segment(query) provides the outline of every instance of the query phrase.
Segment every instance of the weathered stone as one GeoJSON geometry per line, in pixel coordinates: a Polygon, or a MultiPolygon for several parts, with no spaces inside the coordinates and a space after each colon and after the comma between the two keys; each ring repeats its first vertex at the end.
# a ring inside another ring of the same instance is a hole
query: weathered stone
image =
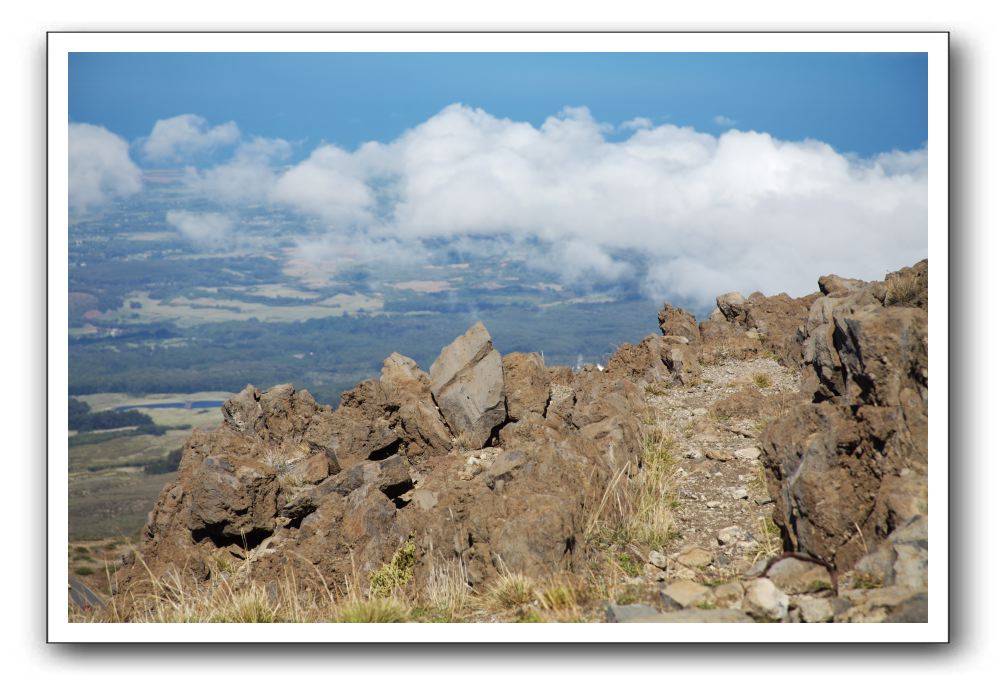
{"type": "Polygon", "coordinates": [[[712,448],[708,448],[705,452],[706,457],[711,460],[721,462],[726,462],[733,459],[733,455],[729,452],[725,450],[712,448]]]}
{"type": "Polygon", "coordinates": [[[717,307],[727,321],[734,321],[737,317],[742,316],[745,312],[745,301],[742,295],[738,292],[732,292],[717,296],[716,301],[717,307]]]}
{"type": "Polygon", "coordinates": [[[738,459],[749,461],[758,459],[761,455],[761,450],[756,447],[749,447],[745,448],[741,448],[734,451],[734,456],[738,459]]]}
{"type": "Polygon", "coordinates": [[[482,323],[478,322],[462,336],[444,348],[430,369],[431,391],[444,418],[465,449],[472,450],[483,447],[496,427],[506,421],[506,403],[501,355],[493,348],[490,335],[482,323]]]}
{"type": "Polygon", "coordinates": [[[644,621],[651,617],[661,614],[658,610],[652,607],[641,604],[636,604],[622,605],[609,603],[606,608],[606,622],[611,623],[628,623],[644,621]]]}
{"type": "Polygon", "coordinates": [[[753,619],[744,612],[731,609],[710,609],[690,608],[681,610],[668,612],[626,622],[631,623],[640,622],[649,623],[754,623],[753,619]]]}
{"type": "Polygon", "coordinates": [[[509,418],[513,420],[520,420],[530,413],[541,415],[545,413],[550,396],[550,377],[541,356],[535,353],[510,353],[503,358],[503,366],[509,418]]]}
{"type": "Polygon", "coordinates": [[[660,596],[663,604],[666,608],[677,609],[681,609],[689,607],[703,600],[709,592],[709,588],[690,580],[682,579],[668,584],[661,592],[660,596]]]}
{"type": "Polygon", "coordinates": [[[807,595],[800,595],[795,597],[792,601],[799,611],[801,621],[805,623],[823,623],[831,621],[834,616],[833,606],[830,600],[826,598],[807,595]]]}
{"type": "Polygon", "coordinates": [[[713,560],[713,555],[708,551],[699,547],[692,546],[685,549],[676,556],[676,561],[683,565],[696,568],[702,568],[708,566],[713,560]]]}
{"type": "Polygon", "coordinates": [[[745,530],[739,526],[729,526],[719,531],[716,536],[718,543],[724,546],[747,540],[748,536],[745,530]]]}
{"type": "Polygon", "coordinates": [[[667,304],[658,313],[658,319],[662,335],[667,336],[678,336],[687,339],[689,344],[695,344],[700,342],[701,338],[695,317],[686,310],[667,304]]]}
{"type": "Polygon", "coordinates": [[[735,608],[739,609],[741,607],[745,592],[742,584],[738,582],[729,582],[718,586],[714,588],[712,594],[713,600],[718,607],[725,608],[735,608]]]}
{"type": "Polygon", "coordinates": [[[824,566],[795,558],[789,557],[776,562],[768,571],[767,576],[779,589],[788,594],[810,593],[831,588],[831,578],[829,572],[824,566]]]}
{"type": "Polygon", "coordinates": [[[789,600],[788,596],[777,588],[773,582],[765,578],[749,580],[745,585],[745,594],[743,602],[743,607],[746,612],[755,619],[772,622],[784,621],[788,617],[789,600]]]}

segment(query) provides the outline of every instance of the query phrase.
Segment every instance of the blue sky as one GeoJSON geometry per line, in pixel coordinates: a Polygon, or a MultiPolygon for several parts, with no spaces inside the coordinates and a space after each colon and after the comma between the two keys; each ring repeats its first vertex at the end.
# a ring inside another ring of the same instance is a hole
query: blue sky
{"type": "Polygon", "coordinates": [[[840,152],[862,155],[920,148],[927,142],[927,58],[925,54],[205,54],[201,53],[119,54],[71,54],[69,66],[69,121],[97,124],[131,141],[148,134],[155,121],[186,113],[198,114],[214,125],[234,119],[245,134],[300,141],[298,153],[305,153],[323,140],[351,149],[368,140],[387,142],[454,102],[485,109],[491,114],[537,125],[566,106],[587,106],[598,121],[616,124],[637,117],[718,134],[729,127],[766,132],[782,140],[820,139],[840,152]]]}

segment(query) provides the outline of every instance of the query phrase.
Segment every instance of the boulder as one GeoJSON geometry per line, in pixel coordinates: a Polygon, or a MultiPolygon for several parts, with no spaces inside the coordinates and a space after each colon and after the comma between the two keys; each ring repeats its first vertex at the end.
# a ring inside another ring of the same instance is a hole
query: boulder
{"type": "Polygon", "coordinates": [[[749,580],[745,585],[745,593],[743,601],[743,608],[753,619],[770,622],[779,622],[785,620],[788,616],[789,600],[788,596],[777,588],[773,582],[765,578],[749,580]]]}
{"type": "Polygon", "coordinates": [[[471,450],[483,447],[497,427],[507,420],[506,401],[501,355],[493,348],[491,337],[484,325],[479,322],[445,348],[429,369],[431,392],[447,424],[465,449],[471,450]]]}
{"type": "Polygon", "coordinates": [[[677,336],[686,338],[689,344],[696,344],[701,342],[701,337],[695,317],[689,312],[683,309],[675,307],[669,304],[665,304],[658,314],[658,319],[662,335],[667,336],[677,336]]]}

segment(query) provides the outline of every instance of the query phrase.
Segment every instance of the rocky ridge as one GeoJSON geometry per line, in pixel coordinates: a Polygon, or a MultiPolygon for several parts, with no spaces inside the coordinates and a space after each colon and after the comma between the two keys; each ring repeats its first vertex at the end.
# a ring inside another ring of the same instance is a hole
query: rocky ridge
{"type": "Polygon", "coordinates": [[[176,573],[203,585],[234,576],[229,570],[251,562],[251,582],[271,586],[291,574],[301,588],[365,586],[407,546],[413,563],[400,585],[417,594],[439,570],[456,562],[463,584],[482,590],[515,573],[539,579],[568,573],[578,579],[621,555],[640,561],[642,570],[627,569],[640,604],[621,605],[611,593],[585,617],[614,621],[921,621],[926,615],[926,273],[926,260],[875,283],[823,276],[819,293],[803,298],[720,295],[714,315],[698,325],[690,313],[666,304],[658,316],[662,333],[620,348],[604,368],[547,368],[538,354],[500,354],[480,322],[443,349],[427,373],[399,353],[385,359],[381,375],[345,393],[334,410],[287,384],[261,391],[251,386],[225,404],[222,427],[190,436],[176,481],[164,489],[149,518],[142,544],[117,574],[117,594],[126,617],[141,614],[140,596],[155,592],[159,578],[176,573]],[[659,495],[671,504],[672,524],[662,546],[605,541],[594,526],[611,492],[638,482],[647,462],[648,438],[670,438],[672,494],[659,495]]]}

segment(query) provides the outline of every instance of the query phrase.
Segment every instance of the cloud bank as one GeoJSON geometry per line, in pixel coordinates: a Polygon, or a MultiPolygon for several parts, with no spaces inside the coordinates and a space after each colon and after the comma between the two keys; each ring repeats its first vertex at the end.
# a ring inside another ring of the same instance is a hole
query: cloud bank
{"type": "Polygon", "coordinates": [[[130,160],[128,143],[122,138],[102,127],[83,123],[70,123],[68,149],[68,176],[70,213],[78,216],[115,198],[132,194],[141,190],[141,170],[130,160]]]}
{"type": "Polygon", "coordinates": [[[190,170],[189,185],[206,195],[229,204],[251,199],[289,207],[319,222],[320,232],[302,248],[361,251],[360,258],[374,259],[376,250],[423,252],[427,241],[443,241],[491,258],[524,251],[536,268],[555,270],[568,283],[599,281],[629,285],[658,300],[680,301],[706,307],[717,294],[731,290],[802,293],[813,292],[817,276],[828,272],[871,279],[926,256],[927,151],[895,152],[864,159],[846,157],[820,141],[787,142],[763,133],[730,129],[718,136],[638,118],[614,128],[595,120],[586,108],[567,108],[536,127],[455,103],[389,143],[366,143],[354,151],[323,144],[301,163],[277,169],[279,141],[256,139],[257,149],[239,147],[230,161],[204,171],[190,170]]]}
{"type": "Polygon", "coordinates": [[[219,147],[233,144],[238,141],[240,134],[238,127],[234,122],[229,122],[210,128],[204,118],[193,114],[184,114],[156,122],[150,134],[141,145],[144,158],[149,161],[160,163],[183,161],[212,151],[219,147]]]}

